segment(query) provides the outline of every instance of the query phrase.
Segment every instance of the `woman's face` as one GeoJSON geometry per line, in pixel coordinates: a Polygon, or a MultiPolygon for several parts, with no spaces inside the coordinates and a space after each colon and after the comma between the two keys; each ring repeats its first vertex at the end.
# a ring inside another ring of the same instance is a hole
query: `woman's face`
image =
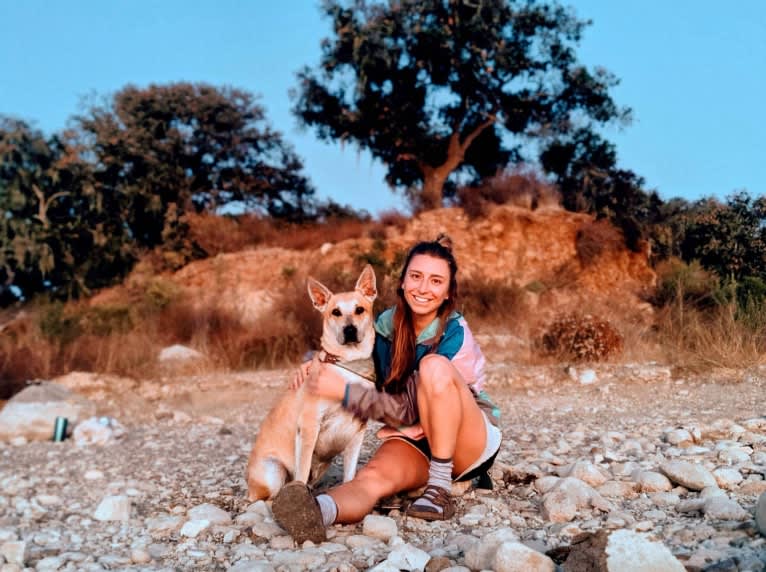
{"type": "Polygon", "coordinates": [[[436,317],[439,307],[449,296],[450,272],[448,263],[443,259],[419,253],[412,258],[407,268],[402,286],[405,300],[413,313],[416,322],[425,326],[436,317]]]}

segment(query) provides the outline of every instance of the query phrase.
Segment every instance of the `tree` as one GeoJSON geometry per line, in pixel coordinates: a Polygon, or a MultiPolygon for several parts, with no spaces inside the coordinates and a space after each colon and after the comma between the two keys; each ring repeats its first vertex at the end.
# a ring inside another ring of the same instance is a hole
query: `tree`
{"type": "Polygon", "coordinates": [[[107,103],[90,105],[75,121],[84,158],[92,160],[97,190],[103,197],[115,202],[137,243],[144,247],[153,247],[163,242],[163,230],[166,236],[175,233],[165,227],[175,225],[188,212],[213,212],[222,206],[237,203],[246,209],[289,220],[299,220],[311,213],[313,189],[301,173],[302,163],[278,133],[266,124],[264,110],[250,93],[230,88],[218,88],[203,84],[177,83],[168,85],[153,85],[143,89],[129,85],[118,92],[107,103]]]}
{"type": "Polygon", "coordinates": [[[333,22],[333,38],[323,40],[321,62],[315,69],[305,68],[300,72],[294,111],[304,125],[315,128],[323,140],[353,141],[386,164],[388,184],[404,190],[420,185],[415,202],[426,208],[440,206],[446,182],[458,180],[475,182],[504,168],[510,160],[522,161],[528,139],[546,137],[626,117],[629,111],[617,107],[608,92],[617,80],[603,69],[590,71],[578,63],[575,51],[586,23],[556,3],[514,0],[421,0],[357,1],[326,0],[322,10],[333,22]]]}
{"type": "Polygon", "coordinates": [[[77,297],[95,287],[105,286],[126,273],[134,260],[132,241],[120,219],[120,213],[112,211],[94,191],[90,167],[80,159],[76,150],[67,145],[64,135],[47,138],[21,120],[0,117],[0,209],[4,215],[0,219],[0,306],[6,306],[21,298],[28,299],[36,293],[45,292],[60,298],[77,297]]]}

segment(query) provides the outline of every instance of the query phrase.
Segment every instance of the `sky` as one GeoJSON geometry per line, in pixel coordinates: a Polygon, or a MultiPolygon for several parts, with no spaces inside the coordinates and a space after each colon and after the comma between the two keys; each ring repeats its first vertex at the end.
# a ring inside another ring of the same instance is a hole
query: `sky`
{"type": "MultiPolygon", "coordinates": [[[[4,41],[0,56],[0,113],[21,118],[49,134],[65,127],[69,118],[80,110],[83,96],[112,94],[128,84],[141,85],[187,81],[239,87],[259,95],[270,122],[297,151],[319,196],[374,213],[395,208],[406,211],[406,202],[385,185],[383,166],[353,145],[321,143],[312,131],[301,129],[292,114],[289,90],[296,85],[296,72],[305,65],[314,66],[319,62],[321,39],[330,35],[330,22],[321,16],[318,0],[160,0],[22,0],[0,0],[0,30],[4,41]]],[[[756,195],[766,194],[766,4],[763,0],[643,0],[639,2],[617,2],[613,0],[565,0],[560,3],[573,7],[578,17],[592,21],[580,45],[580,60],[589,67],[604,66],[622,81],[612,92],[617,103],[632,108],[634,120],[628,127],[608,127],[604,134],[617,145],[619,167],[633,170],[665,199],[677,196],[692,200],[710,196],[723,197],[742,188],[756,195]]]]}

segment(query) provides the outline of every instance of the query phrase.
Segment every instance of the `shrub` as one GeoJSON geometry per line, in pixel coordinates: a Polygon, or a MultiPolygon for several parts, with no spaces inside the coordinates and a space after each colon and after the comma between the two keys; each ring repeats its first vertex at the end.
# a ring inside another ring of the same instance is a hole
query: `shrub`
{"type": "Polygon", "coordinates": [[[510,205],[522,207],[534,210],[543,205],[558,205],[560,201],[560,196],[553,186],[532,170],[517,169],[513,171],[505,171],[489,179],[480,186],[476,187],[461,187],[457,192],[456,202],[470,218],[485,217],[491,205],[510,205]]]}
{"type": "Polygon", "coordinates": [[[481,277],[481,278],[464,279],[459,282],[459,310],[470,319],[472,324],[480,325],[481,322],[494,325],[514,323],[525,312],[525,289],[514,283],[509,283],[504,280],[494,280],[481,277]]]}
{"type": "Polygon", "coordinates": [[[579,361],[600,361],[621,353],[623,348],[623,338],[608,321],[589,314],[570,313],[556,318],[547,328],[541,339],[542,348],[545,353],[556,355],[561,358],[579,361]]]}
{"type": "Polygon", "coordinates": [[[605,219],[591,221],[582,225],[578,230],[576,234],[576,250],[578,258],[583,266],[587,266],[591,264],[600,256],[604,253],[609,252],[619,251],[623,249],[625,244],[622,232],[605,219]]]}

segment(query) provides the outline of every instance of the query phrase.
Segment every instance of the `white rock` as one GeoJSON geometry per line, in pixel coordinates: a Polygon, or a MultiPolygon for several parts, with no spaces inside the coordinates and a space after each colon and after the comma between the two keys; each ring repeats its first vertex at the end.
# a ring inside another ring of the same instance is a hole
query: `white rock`
{"type": "Polygon", "coordinates": [[[190,361],[204,358],[203,354],[191,348],[178,344],[176,344],[171,346],[163,348],[160,352],[158,358],[159,362],[184,361],[190,361]]]}
{"type": "Polygon", "coordinates": [[[749,512],[745,510],[734,500],[722,495],[711,497],[705,500],[703,510],[706,518],[716,520],[734,520],[739,521],[748,520],[750,516],[749,512]]]}
{"type": "Polygon", "coordinates": [[[87,480],[99,480],[103,478],[104,478],[104,473],[102,471],[98,470],[89,470],[85,472],[84,477],[87,480]]]}
{"type": "Polygon", "coordinates": [[[81,419],[91,415],[95,410],[94,403],[58,384],[46,382],[38,385],[28,386],[10,399],[0,413],[0,441],[22,437],[30,441],[52,440],[56,416],[68,418],[70,428],[81,419]]]}
{"type": "Polygon", "coordinates": [[[685,461],[670,461],[660,465],[660,471],[667,476],[670,480],[683,486],[691,490],[701,490],[706,487],[713,486],[717,486],[715,479],[711,473],[701,465],[685,461]]]}
{"type": "Polygon", "coordinates": [[[572,465],[565,476],[576,478],[593,487],[600,486],[608,480],[606,476],[592,463],[588,461],[578,461],[572,465]]]}
{"type": "Polygon", "coordinates": [[[734,488],[743,481],[743,476],[738,470],[731,468],[718,468],[713,471],[713,475],[719,487],[729,490],[734,488]]]}
{"type": "Polygon", "coordinates": [[[737,447],[733,447],[719,451],[718,458],[721,462],[730,465],[736,465],[748,462],[750,461],[750,454],[746,451],[737,447]]]}
{"type": "Polygon", "coordinates": [[[673,429],[664,434],[664,440],[670,444],[676,446],[684,447],[693,444],[693,438],[689,431],[685,429],[673,429]]]}
{"type": "Polygon", "coordinates": [[[24,541],[11,541],[0,544],[0,555],[3,556],[8,563],[24,567],[27,549],[27,543],[24,541]]]}
{"type": "Polygon", "coordinates": [[[208,520],[189,520],[181,527],[180,534],[183,536],[191,538],[195,538],[201,533],[211,527],[212,523],[208,520]]]}
{"type": "Polygon", "coordinates": [[[36,572],[54,572],[58,570],[65,563],[64,559],[59,556],[49,556],[44,558],[37,562],[36,567],[36,572]]]}
{"type": "Polygon", "coordinates": [[[126,496],[122,495],[107,496],[102,499],[94,514],[95,519],[101,521],[126,521],[130,519],[131,505],[130,499],[126,496]]]}
{"type": "Polygon", "coordinates": [[[319,570],[326,561],[326,555],[315,547],[309,547],[301,550],[277,552],[271,556],[271,562],[279,567],[283,566],[291,570],[295,569],[302,570],[319,570]]]}
{"type": "Polygon", "coordinates": [[[177,515],[161,515],[156,517],[147,518],[144,525],[147,531],[151,534],[157,536],[163,536],[180,530],[184,522],[184,517],[177,515]]]}
{"type": "Polygon", "coordinates": [[[554,572],[555,568],[554,562],[546,556],[518,542],[504,542],[497,550],[495,557],[493,569],[497,572],[554,572]]]}
{"type": "Polygon", "coordinates": [[[509,528],[501,528],[486,535],[465,553],[465,565],[474,570],[480,570],[491,569],[494,564],[496,554],[500,546],[505,542],[515,542],[519,540],[518,536],[514,530],[509,528]]]}
{"type": "Polygon", "coordinates": [[[148,551],[145,548],[136,547],[131,549],[130,554],[131,561],[136,564],[146,564],[150,562],[152,558],[148,551]]]}
{"type": "Polygon", "coordinates": [[[586,369],[579,373],[577,377],[578,382],[583,385],[587,385],[595,383],[598,380],[596,372],[592,369],[586,369]]]}
{"type": "Polygon", "coordinates": [[[398,534],[398,528],[395,520],[389,517],[377,515],[367,515],[363,521],[363,533],[368,536],[382,540],[386,542],[390,539],[398,534]]]}
{"type": "Polygon", "coordinates": [[[232,521],[230,514],[222,509],[209,503],[205,503],[191,508],[188,512],[188,516],[190,520],[206,520],[215,525],[226,525],[231,523],[232,521]]]}
{"type": "Polygon", "coordinates": [[[124,436],[126,431],[123,425],[118,422],[115,418],[103,417],[92,417],[83,421],[75,426],[72,436],[76,445],[81,447],[92,445],[98,445],[102,446],[114,442],[124,436]]]}
{"type": "Polygon", "coordinates": [[[610,534],[606,548],[607,562],[607,567],[610,572],[685,572],[684,566],[675,558],[667,547],[660,543],[650,541],[644,536],[635,532],[626,530],[617,530],[610,534]]]}
{"type": "Polygon", "coordinates": [[[394,566],[397,570],[414,571],[424,570],[426,565],[431,558],[428,553],[416,547],[409,544],[403,544],[393,549],[389,554],[386,560],[390,565],[394,566]]]}
{"type": "Polygon", "coordinates": [[[637,471],[633,476],[633,480],[637,483],[641,491],[646,493],[657,492],[666,492],[672,490],[672,484],[666,476],[656,472],[650,471],[637,471]]]}
{"type": "Polygon", "coordinates": [[[544,494],[550,491],[558,482],[561,478],[554,476],[545,476],[535,480],[534,485],[535,490],[541,494],[544,494]]]}
{"type": "Polygon", "coordinates": [[[227,572],[274,572],[275,567],[266,560],[241,560],[228,569],[227,572]]]}

